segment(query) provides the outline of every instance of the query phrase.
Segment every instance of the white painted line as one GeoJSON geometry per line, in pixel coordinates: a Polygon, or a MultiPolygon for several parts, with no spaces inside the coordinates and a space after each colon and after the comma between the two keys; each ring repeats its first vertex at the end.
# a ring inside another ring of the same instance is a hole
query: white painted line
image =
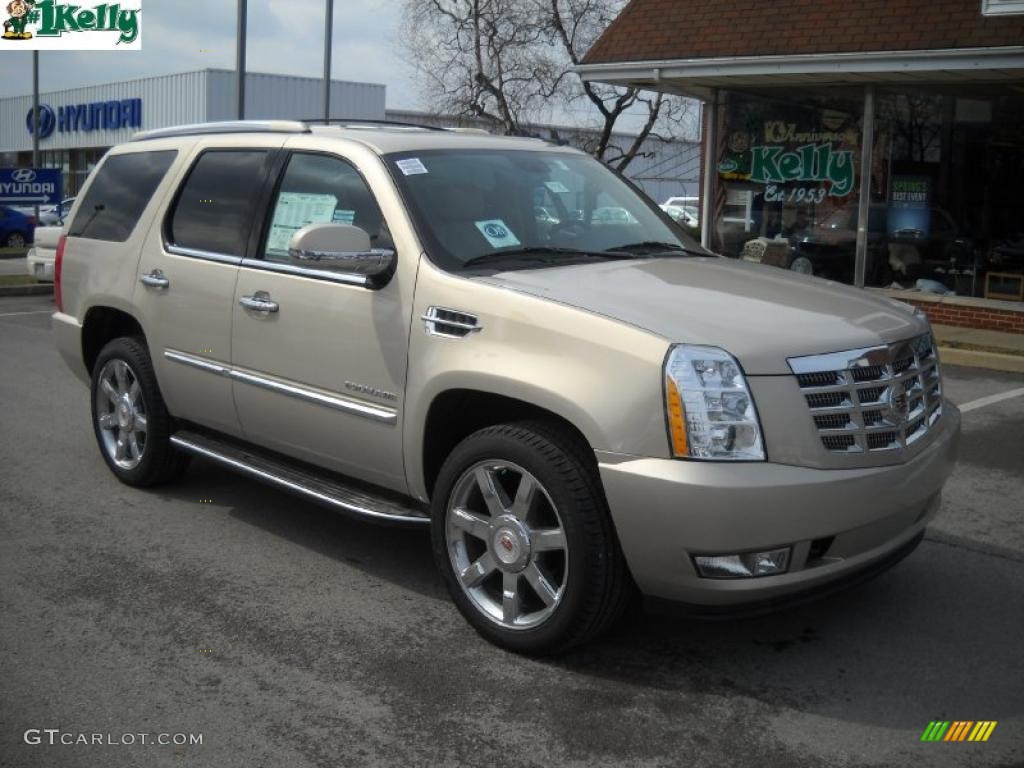
{"type": "Polygon", "coordinates": [[[965,413],[994,404],[999,402],[1017,397],[1024,396],[1024,387],[978,399],[959,406],[960,413],[965,413]]]}
{"type": "Polygon", "coordinates": [[[46,314],[53,314],[53,310],[41,310],[37,311],[12,312],[8,313],[0,313],[0,317],[21,316],[27,315],[46,314]]]}

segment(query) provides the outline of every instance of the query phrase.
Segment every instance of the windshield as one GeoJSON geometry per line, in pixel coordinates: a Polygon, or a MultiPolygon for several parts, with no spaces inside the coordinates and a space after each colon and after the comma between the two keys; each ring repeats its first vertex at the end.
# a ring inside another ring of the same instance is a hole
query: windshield
{"type": "Polygon", "coordinates": [[[431,150],[385,156],[434,263],[450,271],[481,268],[516,269],[563,265],[607,258],[642,258],[705,252],[654,205],[606,167],[587,155],[565,152],[508,150],[431,150]]]}

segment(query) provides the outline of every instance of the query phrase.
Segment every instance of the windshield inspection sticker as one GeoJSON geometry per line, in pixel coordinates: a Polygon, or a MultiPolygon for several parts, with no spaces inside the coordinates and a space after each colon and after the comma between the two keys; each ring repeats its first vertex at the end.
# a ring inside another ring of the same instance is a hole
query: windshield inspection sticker
{"type": "Polygon", "coordinates": [[[520,242],[501,219],[474,222],[476,226],[493,248],[497,249],[520,245],[520,242]]]}
{"type": "Polygon", "coordinates": [[[427,169],[423,164],[419,158],[410,158],[408,159],[398,160],[396,164],[405,176],[429,173],[427,169]]]}
{"type": "Polygon", "coordinates": [[[332,222],[338,224],[352,225],[355,217],[355,210],[336,209],[333,214],[332,222]]]}
{"type": "Polygon", "coordinates": [[[548,190],[555,194],[567,194],[570,190],[565,185],[558,181],[548,181],[544,183],[548,190]]]}

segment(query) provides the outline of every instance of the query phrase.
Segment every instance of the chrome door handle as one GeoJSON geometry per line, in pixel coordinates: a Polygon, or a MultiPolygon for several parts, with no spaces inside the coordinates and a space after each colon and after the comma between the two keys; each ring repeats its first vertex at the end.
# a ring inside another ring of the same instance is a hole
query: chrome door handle
{"type": "Polygon", "coordinates": [[[143,274],[140,278],[140,282],[146,286],[162,290],[168,288],[170,283],[169,280],[160,269],[155,269],[147,274],[143,274]]]}
{"type": "Polygon", "coordinates": [[[268,313],[275,313],[279,311],[279,304],[271,300],[269,293],[262,291],[258,291],[250,296],[242,296],[239,300],[239,304],[244,308],[255,312],[268,313]]]}

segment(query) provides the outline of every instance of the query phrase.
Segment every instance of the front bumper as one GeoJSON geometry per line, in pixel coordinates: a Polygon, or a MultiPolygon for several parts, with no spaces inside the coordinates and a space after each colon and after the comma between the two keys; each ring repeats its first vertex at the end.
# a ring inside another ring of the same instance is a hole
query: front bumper
{"type": "Polygon", "coordinates": [[[618,536],[635,581],[645,595],[702,606],[734,606],[782,598],[817,590],[881,562],[919,536],[939,508],[941,489],[955,465],[960,431],[960,413],[946,401],[941,422],[929,446],[905,464],[861,469],[825,470],[767,463],[701,462],[642,458],[599,452],[596,457],[618,536]],[[697,576],[692,555],[761,551],[792,546],[789,570],[782,575],[740,579],[708,579],[697,576]]]}

